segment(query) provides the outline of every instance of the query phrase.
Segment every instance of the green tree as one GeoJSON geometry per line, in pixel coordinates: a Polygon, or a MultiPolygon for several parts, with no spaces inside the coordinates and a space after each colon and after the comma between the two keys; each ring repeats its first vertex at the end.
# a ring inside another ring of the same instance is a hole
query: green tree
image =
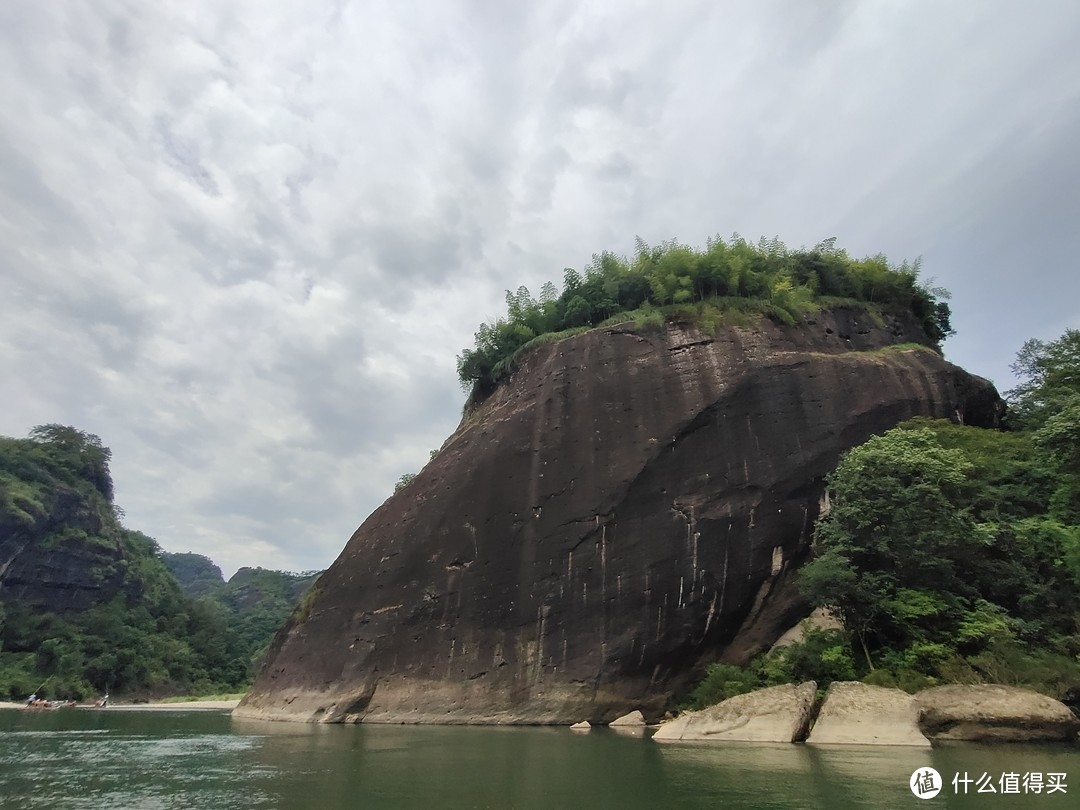
{"type": "Polygon", "coordinates": [[[846,454],[828,481],[832,508],[818,523],[815,540],[818,555],[803,570],[800,587],[813,602],[833,609],[861,648],[872,669],[871,647],[910,639],[912,618],[941,615],[940,608],[927,609],[927,601],[934,598],[925,591],[960,591],[965,544],[973,529],[969,518],[957,507],[970,465],[960,451],[943,448],[929,429],[894,430],[872,439],[846,454]]]}
{"type": "Polygon", "coordinates": [[[1080,329],[1068,329],[1058,340],[1048,342],[1032,339],[1025,342],[1012,366],[1013,373],[1021,379],[1018,385],[1006,393],[1011,423],[1021,428],[1038,429],[1052,416],[1075,405],[1080,399],[1080,329]]]}
{"type": "Polygon", "coordinates": [[[709,666],[705,677],[692,692],[690,702],[691,708],[700,709],[719,703],[729,698],[755,690],[761,686],[760,678],[752,671],[728,664],[716,663],[709,666]]]}
{"type": "Polygon", "coordinates": [[[812,628],[807,631],[803,640],[771,651],[757,660],[757,668],[764,682],[771,685],[794,682],[816,681],[819,689],[825,689],[832,681],[854,680],[857,674],[857,668],[852,657],[848,638],[841,631],[812,628]]]}
{"type": "Polygon", "coordinates": [[[51,423],[35,427],[30,432],[30,439],[46,446],[57,454],[75,473],[88,479],[110,503],[113,498],[113,484],[109,468],[111,452],[96,435],[84,432],[70,426],[51,423]]]}
{"type": "Polygon", "coordinates": [[[1048,416],[1032,437],[1033,445],[1043,454],[1046,464],[1056,473],[1057,485],[1050,501],[1050,513],[1052,517],[1064,523],[1080,527],[1080,394],[1061,396],[1055,404],[1056,412],[1048,416]]]}
{"type": "Polygon", "coordinates": [[[564,318],[565,324],[569,327],[575,327],[582,326],[588,323],[591,317],[592,309],[588,302],[581,295],[576,295],[571,298],[567,304],[564,318]]]}

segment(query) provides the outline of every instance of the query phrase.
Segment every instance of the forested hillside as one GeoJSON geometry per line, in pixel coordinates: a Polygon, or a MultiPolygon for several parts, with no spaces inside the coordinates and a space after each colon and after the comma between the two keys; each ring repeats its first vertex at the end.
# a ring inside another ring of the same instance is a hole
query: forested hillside
{"type": "Polygon", "coordinates": [[[524,287],[506,293],[507,315],[491,324],[481,324],[473,345],[458,356],[458,375],[474,401],[487,395],[512,369],[517,358],[534,345],[568,336],[600,325],[634,321],[640,325],[662,323],[665,316],[690,318],[707,331],[745,313],[761,313],[787,324],[823,306],[865,308],[872,316],[885,311],[911,313],[923,328],[927,340],[935,346],[952,331],[946,291],[919,282],[919,262],[890,265],[884,254],[855,260],[830,239],[811,249],[790,249],[777,239],[749,243],[737,234],[727,241],[716,236],[701,250],[670,241],[653,247],[638,239],[632,260],[607,252],[595,255],[583,276],[574,269],[566,269],[561,292],[550,281],[542,287],[538,300],[524,287]]]}
{"type": "Polygon", "coordinates": [[[228,611],[230,625],[237,635],[245,656],[255,664],[261,659],[275,633],[322,572],[314,571],[295,573],[259,568],[241,568],[226,582],[217,566],[205,556],[191,553],[162,553],[162,559],[186,592],[197,598],[209,600],[228,611]]]}
{"type": "Polygon", "coordinates": [[[247,615],[214,598],[194,598],[185,592],[162,560],[160,548],[152,538],[122,526],[121,511],[114,502],[109,451],[97,437],[67,426],[47,425],[35,428],[28,439],[0,438],[0,698],[24,698],[33,691],[53,697],[85,698],[108,690],[115,694],[206,693],[243,690],[251,680],[253,655],[267,644],[275,629],[274,618],[288,613],[275,601],[274,612],[259,608],[247,615]]]}
{"type": "Polygon", "coordinates": [[[910,691],[940,683],[1002,683],[1031,686],[1080,708],[1080,330],[1070,330],[1054,342],[1028,341],[1014,366],[1021,383],[1009,393],[1008,431],[990,431],[941,421],[913,420],[848,452],[828,481],[832,507],[817,523],[814,558],[801,572],[801,587],[814,606],[825,606],[842,621],[843,631],[812,632],[806,641],[759,659],[749,670],[715,666],[697,694],[699,704],[764,683],[861,678],[878,685],[897,685],[910,691]]]}

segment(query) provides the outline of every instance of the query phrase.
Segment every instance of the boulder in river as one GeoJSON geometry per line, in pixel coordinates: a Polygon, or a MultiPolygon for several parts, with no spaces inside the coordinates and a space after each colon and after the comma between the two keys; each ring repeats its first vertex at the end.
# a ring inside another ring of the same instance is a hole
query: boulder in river
{"type": "Polygon", "coordinates": [[[654,741],[665,742],[737,742],[795,742],[804,739],[813,708],[817,684],[811,681],[798,685],[788,684],[767,688],[736,696],[703,710],[686,712],[661,726],[653,736],[654,741]]]}
{"type": "Polygon", "coordinates": [[[1001,685],[949,685],[924,690],[915,696],[919,725],[923,733],[935,740],[967,740],[991,742],[1061,741],[1075,740],[1080,727],[1080,721],[1063,703],[1045,695],[1026,689],[1001,685]]]}
{"type": "Polygon", "coordinates": [[[812,744],[845,744],[915,746],[929,747],[930,742],[919,730],[914,698],[901,690],[868,685],[857,682],[834,682],[830,686],[807,741],[812,744]]]}
{"type": "Polygon", "coordinates": [[[644,717],[640,710],[635,710],[612,721],[609,725],[613,727],[644,727],[646,724],[644,717]]]}

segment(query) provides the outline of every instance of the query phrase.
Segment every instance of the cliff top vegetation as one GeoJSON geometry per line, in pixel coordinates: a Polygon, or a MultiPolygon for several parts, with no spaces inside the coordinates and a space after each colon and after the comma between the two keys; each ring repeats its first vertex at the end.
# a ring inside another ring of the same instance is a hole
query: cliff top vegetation
{"type": "Polygon", "coordinates": [[[537,299],[523,286],[506,294],[507,316],[480,325],[473,348],[465,348],[457,358],[459,379],[474,402],[484,398],[513,370],[516,359],[534,346],[595,327],[633,320],[640,325],[661,324],[666,316],[690,315],[708,330],[720,324],[724,312],[758,313],[791,325],[803,315],[826,306],[859,304],[885,311],[910,313],[920,322],[935,349],[952,332],[946,291],[919,281],[920,261],[891,265],[884,254],[855,259],[829,239],[812,248],[791,249],[778,239],[761,239],[756,245],[735,234],[728,241],[716,236],[701,250],[671,240],[652,247],[638,237],[634,256],[628,259],[607,251],[595,255],[583,273],[566,268],[561,293],[551,281],[544,284],[537,299]]]}

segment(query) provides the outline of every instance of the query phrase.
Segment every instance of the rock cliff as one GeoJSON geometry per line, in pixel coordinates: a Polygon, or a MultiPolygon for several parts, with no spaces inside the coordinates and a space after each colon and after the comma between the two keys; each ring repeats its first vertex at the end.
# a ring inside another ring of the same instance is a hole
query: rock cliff
{"type": "Polygon", "coordinates": [[[951,365],[930,349],[895,346],[927,339],[914,323],[901,319],[876,320],[859,310],[837,310],[789,327],[764,320],[752,329],[725,327],[712,336],[680,322],[644,330],[628,326],[599,329],[539,348],[525,357],[511,379],[469,413],[427,468],[367,519],[276,638],[260,676],[236,712],[249,717],[328,722],[529,723],[606,722],[636,707],[656,717],[670,694],[707,663],[718,659],[739,662],[766,648],[807,611],[793,583],[823,499],[823,480],[845,450],[913,415],[946,417],[978,425],[994,425],[1001,403],[991,384],[951,365]]]}
{"type": "Polygon", "coordinates": [[[41,510],[17,520],[6,514],[0,517],[0,604],[16,602],[25,607],[37,610],[43,609],[61,614],[82,611],[107,600],[123,589],[126,555],[101,505],[90,500],[73,488],[57,486],[47,490],[41,510]]]}

